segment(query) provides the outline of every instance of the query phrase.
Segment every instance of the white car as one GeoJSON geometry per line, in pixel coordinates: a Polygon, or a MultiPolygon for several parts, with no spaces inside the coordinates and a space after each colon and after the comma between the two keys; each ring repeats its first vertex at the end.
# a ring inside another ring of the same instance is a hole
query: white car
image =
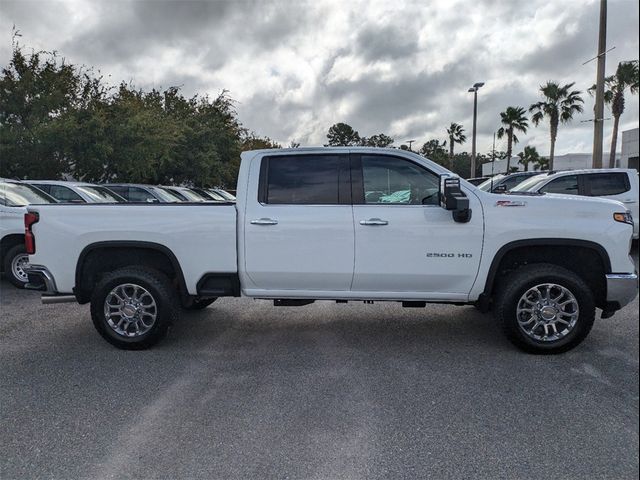
{"type": "Polygon", "coordinates": [[[631,212],[634,222],[634,229],[633,238],[638,240],[640,219],[639,208],[639,189],[638,172],[634,169],[589,169],[565,171],[536,175],[510,190],[515,194],[522,192],[535,192],[555,194],[574,195],[602,198],[621,202],[631,212]]]}
{"type": "Polygon", "coordinates": [[[53,197],[60,202],[65,203],[118,203],[127,201],[124,198],[104,186],[84,182],[64,181],[42,180],[26,180],[25,182],[30,184],[42,190],[53,197]]]}
{"type": "Polygon", "coordinates": [[[181,309],[200,309],[224,295],[274,300],[276,306],[304,306],[317,300],[344,301],[395,301],[406,307],[423,307],[430,303],[472,304],[483,311],[494,310],[499,326],[514,345],[534,353],[561,353],[583,342],[593,325],[598,307],[607,319],[637,296],[638,278],[628,252],[633,228],[630,215],[619,202],[552,195],[510,196],[480,191],[439,165],[411,152],[394,149],[348,147],[257,150],[242,153],[235,203],[122,204],[105,206],[79,205],[29,207],[24,232],[30,242],[29,287],[45,291],[45,300],[90,303],[93,325],[104,339],[121,349],[147,349],[162,339],[181,309]]]}
{"type": "Polygon", "coordinates": [[[28,264],[28,258],[25,247],[25,239],[24,216],[27,212],[26,205],[56,203],[56,200],[38,189],[22,182],[12,180],[0,179],[0,267],[8,280],[16,287],[23,288],[27,282],[26,268],[28,264]]]}

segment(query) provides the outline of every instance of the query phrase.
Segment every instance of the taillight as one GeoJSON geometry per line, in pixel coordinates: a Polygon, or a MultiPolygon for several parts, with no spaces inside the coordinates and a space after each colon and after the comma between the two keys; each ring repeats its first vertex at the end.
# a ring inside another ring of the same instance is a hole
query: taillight
{"type": "Polygon", "coordinates": [[[33,224],[37,223],[39,220],[39,214],[34,212],[29,212],[24,215],[25,233],[25,245],[26,253],[30,255],[35,253],[35,238],[31,228],[33,224]]]}

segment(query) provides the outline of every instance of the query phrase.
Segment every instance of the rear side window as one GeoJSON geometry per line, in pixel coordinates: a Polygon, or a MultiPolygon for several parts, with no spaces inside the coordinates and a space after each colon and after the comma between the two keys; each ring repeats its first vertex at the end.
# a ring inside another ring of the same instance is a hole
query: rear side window
{"type": "Polygon", "coordinates": [[[155,197],[151,194],[145,190],[137,187],[129,187],[129,193],[128,200],[131,202],[155,202],[155,197]]]}
{"type": "Polygon", "coordinates": [[[512,189],[521,183],[525,181],[528,177],[524,175],[515,175],[517,176],[513,176],[507,177],[501,185],[505,186],[507,191],[511,190],[512,189]]]}
{"type": "Polygon", "coordinates": [[[577,175],[567,175],[555,179],[551,181],[540,189],[540,192],[549,193],[569,194],[574,195],[578,195],[578,180],[577,175]]]}
{"type": "Polygon", "coordinates": [[[78,202],[85,203],[82,197],[69,188],[63,186],[57,185],[51,185],[50,193],[53,197],[62,202],[78,202]]]}
{"type": "Polygon", "coordinates": [[[258,197],[262,203],[273,204],[328,205],[340,203],[339,184],[341,165],[341,159],[339,155],[290,155],[267,157],[263,159],[261,169],[261,190],[258,197]]]}
{"type": "Polygon", "coordinates": [[[108,189],[127,199],[128,199],[128,187],[124,186],[107,186],[108,189]]]}
{"type": "Polygon", "coordinates": [[[586,191],[589,196],[605,196],[622,194],[630,190],[630,187],[627,174],[625,173],[600,173],[585,175],[586,183],[586,191]]]}

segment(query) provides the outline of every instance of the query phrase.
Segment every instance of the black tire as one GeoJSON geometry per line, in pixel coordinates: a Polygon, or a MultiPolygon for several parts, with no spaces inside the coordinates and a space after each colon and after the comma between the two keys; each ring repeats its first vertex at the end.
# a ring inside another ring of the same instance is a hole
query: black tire
{"type": "Polygon", "coordinates": [[[178,319],[178,296],[169,279],[162,273],[146,267],[126,267],[107,274],[100,281],[96,286],[91,297],[91,315],[94,326],[100,335],[110,343],[118,348],[126,350],[138,350],[147,349],[155,345],[165,337],[170,327],[178,319]],[[141,287],[149,293],[155,303],[155,319],[148,331],[139,335],[129,337],[119,333],[110,325],[105,314],[105,303],[111,291],[124,284],[133,284],[141,287]]]}
{"type": "Polygon", "coordinates": [[[217,300],[217,296],[213,298],[193,298],[186,301],[182,302],[181,308],[186,311],[195,311],[202,310],[206,308],[217,300]]]}
{"type": "Polygon", "coordinates": [[[592,292],[588,286],[578,275],[564,268],[550,264],[532,264],[518,269],[506,276],[500,284],[495,301],[495,313],[496,319],[507,337],[514,345],[526,352],[537,354],[556,354],[568,351],[580,344],[589,333],[593,325],[595,317],[595,304],[592,292]],[[558,285],[568,290],[574,297],[578,305],[578,316],[575,325],[564,337],[554,340],[543,341],[533,338],[525,333],[519,324],[517,316],[517,308],[521,298],[526,292],[538,285],[548,283],[558,285]]]}
{"type": "Polygon", "coordinates": [[[3,261],[3,271],[8,281],[18,288],[24,288],[27,283],[26,277],[20,275],[16,273],[15,268],[14,261],[18,261],[19,258],[26,256],[26,250],[24,244],[19,244],[12,247],[4,254],[3,261]]]}

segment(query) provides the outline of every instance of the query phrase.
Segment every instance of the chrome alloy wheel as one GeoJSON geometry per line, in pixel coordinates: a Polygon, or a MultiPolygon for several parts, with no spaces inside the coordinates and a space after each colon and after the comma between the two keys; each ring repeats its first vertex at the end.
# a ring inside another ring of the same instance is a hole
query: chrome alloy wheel
{"type": "Polygon", "coordinates": [[[12,260],[11,265],[11,270],[14,277],[24,283],[28,283],[28,276],[26,272],[27,268],[29,265],[29,258],[27,254],[20,254],[15,256],[12,260]]]}
{"type": "Polygon", "coordinates": [[[148,290],[136,284],[127,283],[118,285],[112,289],[105,299],[104,304],[104,312],[105,318],[108,324],[117,334],[127,337],[135,337],[143,335],[149,331],[153,326],[156,320],[158,309],[154,298],[148,290]]]}
{"type": "Polygon", "coordinates": [[[534,286],[525,292],[518,301],[516,314],[519,327],[529,337],[542,342],[551,342],[556,341],[564,337],[572,331],[576,324],[579,316],[579,307],[575,296],[563,286],[551,283],[547,283],[534,286]]]}

